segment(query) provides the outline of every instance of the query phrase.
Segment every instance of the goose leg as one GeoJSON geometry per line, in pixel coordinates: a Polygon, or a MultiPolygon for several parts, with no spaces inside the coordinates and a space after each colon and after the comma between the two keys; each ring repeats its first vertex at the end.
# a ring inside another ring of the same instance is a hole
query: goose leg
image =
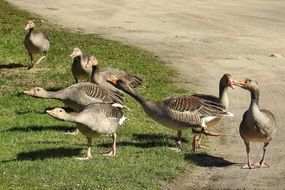
{"type": "Polygon", "coordinates": [[[252,169],[256,168],[256,165],[251,163],[250,160],[250,155],[249,157],[250,149],[250,144],[246,142],[245,141],[247,156],[247,164],[243,166],[242,165],[242,169],[252,169]]]}
{"type": "Polygon", "coordinates": [[[71,135],[76,135],[80,132],[79,131],[77,127],[73,132],[67,132],[64,134],[71,135]]]}
{"type": "Polygon", "coordinates": [[[31,64],[32,65],[28,66],[28,70],[29,69],[33,68],[33,58],[32,53],[28,52],[30,58],[31,64]]]}
{"type": "Polygon", "coordinates": [[[40,63],[46,56],[47,55],[42,55],[35,64],[36,65],[40,63]]]}
{"type": "Polygon", "coordinates": [[[108,153],[102,154],[105,156],[115,156],[116,154],[116,133],[115,133],[113,134],[112,135],[112,141],[113,139],[112,146],[112,151],[111,151],[108,153]]]}
{"type": "Polygon", "coordinates": [[[265,154],[266,150],[266,146],[267,147],[269,143],[267,141],[265,144],[264,142],[263,152],[263,156],[260,162],[259,163],[259,167],[262,168],[269,168],[270,166],[265,163],[264,162],[265,154]]]}
{"type": "Polygon", "coordinates": [[[176,147],[172,148],[168,148],[172,150],[173,150],[177,152],[181,152],[182,148],[181,147],[181,143],[182,131],[178,130],[177,133],[177,140],[176,147]]]}
{"type": "Polygon", "coordinates": [[[92,138],[89,138],[88,136],[87,141],[88,150],[87,153],[87,157],[77,158],[75,159],[82,160],[88,160],[93,158],[91,154],[92,142],[92,138]]]}
{"type": "Polygon", "coordinates": [[[203,138],[204,134],[199,134],[197,135],[198,137],[198,143],[196,148],[199,148],[197,149],[202,148],[206,149],[208,147],[201,145],[202,136],[203,138]]]}

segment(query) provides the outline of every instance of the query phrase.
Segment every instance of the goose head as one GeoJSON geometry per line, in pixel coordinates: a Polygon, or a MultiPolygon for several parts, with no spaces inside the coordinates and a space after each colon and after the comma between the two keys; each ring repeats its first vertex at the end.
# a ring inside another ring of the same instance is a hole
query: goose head
{"type": "Polygon", "coordinates": [[[76,58],[74,57],[81,56],[82,55],[82,51],[78,48],[74,48],[72,52],[69,56],[71,59],[76,58]]]}
{"type": "Polygon", "coordinates": [[[29,30],[35,27],[35,25],[33,21],[31,20],[29,20],[25,27],[25,30],[29,30]]]}
{"type": "Polygon", "coordinates": [[[229,74],[224,74],[220,80],[220,88],[224,89],[228,87],[232,88],[233,90],[234,88],[234,86],[233,85],[235,81],[233,80],[231,75],[229,74]]]}
{"type": "Polygon", "coordinates": [[[127,82],[114,76],[111,76],[107,78],[106,81],[113,85],[115,87],[123,91],[132,91],[132,89],[128,84],[127,82]]]}
{"type": "Polygon", "coordinates": [[[44,88],[39,87],[35,87],[27,91],[24,91],[25,94],[32,96],[40,97],[44,97],[46,94],[46,90],[42,89],[44,88]]]}
{"type": "Polygon", "coordinates": [[[46,111],[48,115],[49,115],[57,119],[61,120],[65,120],[67,116],[67,114],[64,109],[60,108],[55,108],[52,110],[48,110],[46,111]]]}
{"type": "Polygon", "coordinates": [[[96,58],[94,57],[96,56],[90,56],[87,61],[86,66],[85,64],[85,68],[87,68],[98,65],[98,62],[96,58]]]}
{"type": "Polygon", "coordinates": [[[258,82],[254,80],[248,79],[244,79],[246,80],[240,80],[240,81],[235,83],[235,85],[236,85],[251,92],[253,92],[259,89],[258,84],[258,82]]]}

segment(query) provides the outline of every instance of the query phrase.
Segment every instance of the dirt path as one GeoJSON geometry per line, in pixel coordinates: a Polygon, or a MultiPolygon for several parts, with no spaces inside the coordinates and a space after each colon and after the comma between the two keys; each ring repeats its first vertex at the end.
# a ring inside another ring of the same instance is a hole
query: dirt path
{"type": "MultiPolygon", "coordinates": [[[[225,135],[220,138],[213,138],[209,139],[210,156],[206,157],[198,155],[194,158],[189,156],[190,161],[196,163],[197,167],[189,168],[187,173],[165,187],[167,189],[285,189],[285,160],[284,141],[285,129],[282,125],[285,121],[284,111],[285,99],[285,14],[285,4],[283,0],[245,0],[235,1],[221,0],[217,1],[203,0],[178,0],[174,1],[158,0],[154,1],[148,0],[143,1],[121,0],[114,1],[106,0],[95,1],[85,0],[84,4],[74,0],[51,0],[47,1],[39,0],[7,0],[18,6],[41,15],[53,22],[67,27],[94,33],[101,34],[105,37],[122,41],[154,52],[179,70],[183,75],[176,81],[181,85],[194,89],[201,93],[218,94],[218,81],[223,73],[230,73],[237,79],[245,77],[256,79],[260,82],[261,96],[261,106],[273,110],[278,120],[278,133],[268,148],[266,160],[271,165],[271,169],[243,170],[239,168],[246,160],[245,148],[237,130],[243,113],[247,109],[249,102],[249,94],[241,89],[229,92],[231,104],[230,110],[237,116],[231,119],[225,119],[219,128],[225,135]],[[275,52],[284,56],[280,58],[269,56],[275,52]],[[231,162],[236,164],[230,166],[231,162]]],[[[252,145],[252,161],[259,161],[261,157],[262,145],[252,145]]]]}

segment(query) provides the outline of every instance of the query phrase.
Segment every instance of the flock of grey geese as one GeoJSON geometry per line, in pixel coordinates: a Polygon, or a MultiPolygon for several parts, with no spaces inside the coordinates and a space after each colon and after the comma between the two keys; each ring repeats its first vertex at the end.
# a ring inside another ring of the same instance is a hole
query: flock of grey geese
{"type": "MultiPolygon", "coordinates": [[[[87,157],[77,159],[84,160],[91,159],[92,138],[102,135],[112,135],[113,140],[112,150],[105,155],[112,156],[116,156],[116,131],[125,119],[122,108],[126,107],[122,96],[126,93],[136,100],[142,107],[145,113],[154,120],[162,125],[177,131],[178,140],[175,148],[171,148],[176,151],[181,151],[181,142],[182,130],[191,129],[195,135],[193,139],[192,146],[193,153],[198,148],[202,147],[200,143],[203,135],[210,136],[218,136],[221,134],[208,131],[208,127],[215,125],[224,117],[229,116],[233,116],[233,114],[228,112],[229,104],[227,93],[229,87],[233,88],[237,86],[249,91],[251,95],[251,101],[249,107],[244,113],[240,126],[240,134],[246,146],[247,158],[247,164],[241,168],[265,168],[270,167],[264,161],[266,148],[276,131],[276,120],[274,116],[270,111],[260,109],[259,102],[259,96],[260,92],[257,81],[248,79],[237,81],[232,79],[231,74],[224,74],[220,80],[219,85],[219,97],[202,94],[170,96],[160,101],[154,101],[148,100],[134,89],[138,87],[144,87],[140,78],[136,76],[121,70],[113,68],[100,69],[97,59],[93,56],[83,55],[82,51],[78,48],[74,48],[70,56],[73,60],[71,71],[75,80],[75,84],[58,91],[47,91],[39,87],[35,87],[23,93],[36,97],[61,100],[66,105],[76,112],[69,113],[60,107],[45,111],[53,118],[76,123],[77,130],[75,134],[79,131],[87,137],[88,145],[87,157]],[[262,159],[257,163],[251,163],[249,156],[251,142],[264,142],[262,159]]],[[[29,20],[25,28],[28,32],[25,38],[24,43],[31,60],[30,70],[45,58],[50,46],[49,39],[41,32],[35,30],[35,23],[29,20]],[[35,64],[33,64],[33,54],[43,54],[35,64]]]]}

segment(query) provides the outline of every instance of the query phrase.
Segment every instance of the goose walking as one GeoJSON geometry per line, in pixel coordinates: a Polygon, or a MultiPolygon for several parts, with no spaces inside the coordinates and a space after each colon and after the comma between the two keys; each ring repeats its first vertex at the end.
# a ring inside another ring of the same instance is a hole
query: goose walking
{"type": "Polygon", "coordinates": [[[122,95],[123,93],[122,91],[116,88],[112,85],[106,81],[108,77],[114,76],[125,81],[129,83],[132,88],[137,88],[135,87],[143,86],[142,81],[139,77],[136,76],[121,70],[114,68],[106,68],[101,70],[95,57],[93,56],[91,56],[87,63],[85,67],[88,68],[92,68],[91,81],[92,82],[110,89],[111,90],[117,93],[122,95]]]}
{"type": "Polygon", "coordinates": [[[250,105],[247,111],[243,114],[243,118],[240,124],[239,132],[244,142],[246,147],[247,157],[247,164],[242,167],[243,169],[262,168],[267,168],[270,166],[264,162],[265,155],[266,149],[269,143],[272,139],[277,130],[275,117],[271,111],[263,109],[260,109],[259,103],[259,99],[260,91],[258,86],[258,82],[250,79],[245,79],[247,80],[242,80],[238,83],[236,85],[244,89],[249,91],[251,95],[251,100],[250,105]],[[250,161],[250,142],[264,142],[263,150],[263,154],[262,158],[259,163],[253,165],[250,161]]]}
{"type": "MultiPolygon", "coordinates": [[[[82,51],[78,48],[74,48],[72,53],[71,53],[69,57],[72,59],[73,59],[73,61],[71,69],[72,73],[76,83],[77,83],[80,81],[88,81],[90,78],[92,72],[92,68],[85,67],[89,58],[89,56],[85,55],[83,55],[82,51]]],[[[95,63],[96,60],[97,61],[95,57],[93,57],[95,63]]]]}
{"type": "MultiPolygon", "coordinates": [[[[232,116],[232,114],[228,112],[219,104],[193,96],[189,95],[184,95],[169,97],[163,100],[155,102],[147,100],[140,94],[130,87],[129,83],[117,78],[113,77],[109,79],[108,78],[108,82],[128,94],[140,103],[145,113],[157,122],[169,128],[173,129],[177,131],[178,139],[175,150],[180,152],[181,148],[181,142],[182,130],[191,129],[196,133],[200,133],[211,136],[218,136],[219,134],[212,132],[207,131],[207,124],[218,117],[227,116],[232,116]],[[197,132],[197,128],[202,130],[197,132]]],[[[196,134],[193,139],[192,148],[194,153],[197,146],[198,140],[196,134]]]]}
{"type": "Polygon", "coordinates": [[[116,156],[116,132],[119,126],[124,122],[125,118],[121,109],[123,107],[118,104],[107,104],[98,103],[94,104],[91,104],[85,107],[81,112],[77,113],[67,113],[64,109],[60,108],[56,108],[52,110],[45,111],[51,116],[57,119],[65,121],[74,122],[81,133],[87,137],[87,145],[88,147],[87,156],[82,158],[77,158],[80,160],[87,160],[92,158],[91,150],[92,146],[92,138],[97,137],[101,135],[112,135],[112,150],[108,153],[103,155],[110,156],[116,156]]]}
{"type": "Polygon", "coordinates": [[[50,46],[50,43],[48,38],[44,33],[36,31],[35,29],[35,25],[33,21],[29,20],[25,28],[25,30],[26,30],[30,31],[26,34],[24,41],[25,48],[26,48],[29,55],[31,62],[31,66],[30,64],[29,69],[33,68],[35,64],[36,65],[39,64],[46,56],[50,46]],[[40,54],[38,53],[43,54],[38,60],[34,65],[33,63],[33,54],[40,54]]]}
{"type": "MultiPolygon", "coordinates": [[[[224,107],[227,112],[229,108],[229,101],[227,93],[229,87],[233,89],[234,89],[234,87],[233,85],[235,81],[233,80],[231,75],[229,74],[224,74],[221,78],[219,82],[219,96],[217,97],[212,95],[200,94],[194,94],[194,96],[220,104],[224,107]]],[[[223,117],[217,117],[217,118],[208,123],[207,122],[207,127],[210,127],[215,125],[219,123],[223,117]]],[[[198,147],[196,148],[200,148],[203,147],[200,143],[202,139],[203,134],[199,134],[201,135],[198,135],[198,147]]]]}
{"type": "MultiPolygon", "coordinates": [[[[56,91],[48,91],[40,87],[35,87],[27,91],[24,91],[25,94],[35,97],[43,98],[48,99],[54,99],[61,100],[64,104],[78,112],[78,111],[82,111],[83,108],[89,104],[101,102],[102,103],[111,103],[109,104],[116,103],[123,104],[124,102],[122,98],[118,95],[112,92],[108,89],[101,87],[96,84],[88,82],[84,82],[82,83],[78,83],[70,86],[64,89],[56,91]]],[[[77,134],[78,130],[74,131],[76,132],[70,134],[77,134]]]]}

